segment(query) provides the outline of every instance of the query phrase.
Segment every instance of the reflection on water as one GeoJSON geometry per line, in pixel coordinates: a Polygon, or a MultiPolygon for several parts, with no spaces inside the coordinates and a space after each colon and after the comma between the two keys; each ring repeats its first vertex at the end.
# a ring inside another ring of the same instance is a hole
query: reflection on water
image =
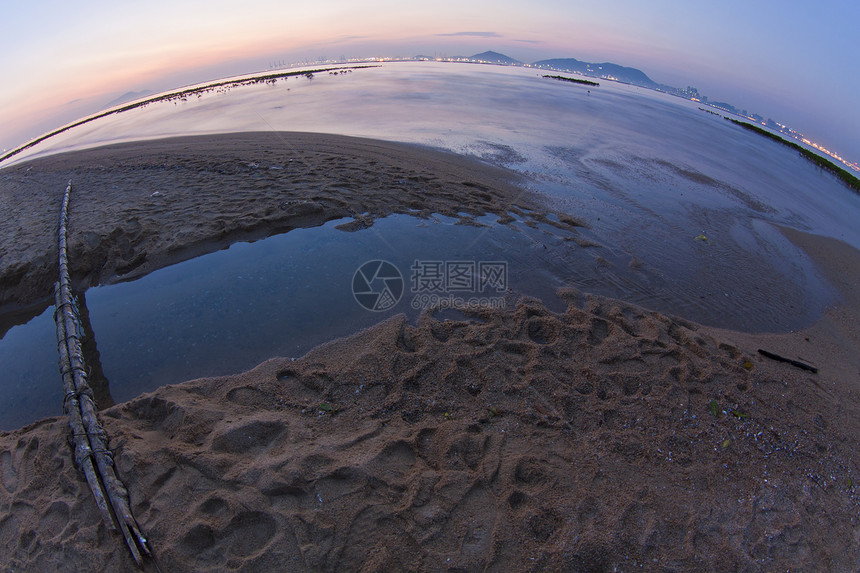
{"type": "Polygon", "coordinates": [[[3,389],[4,398],[0,403],[0,430],[10,430],[43,417],[62,414],[62,381],[59,374],[58,357],[55,326],[52,306],[41,314],[23,325],[12,327],[0,340],[0,363],[2,367],[0,374],[0,385],[3,389]]]}
{"type": "MultiPolygon", "coordinates": [[[[445,216],[424,221],[404,214],[377,220],[371,228],[351,233],[337,230],[338,220],[316,228],[297,230],[252,243],[237,243],[226,249],[153,272],[135,281],[90,289],[86,294],[86,305],[111,397],[119,403],[161,386],[199,377],[237,373],[273,356],[299,356],[318,344],[355,332],[397,312],[417,317],[416,303],[426,301],[428,294],[496,304],[511,304],[512,296],[478,284],[450,283],[448,291],[417,286],[423,264],[458,263],[476,273],[482,263],[506,263],[506,287],[516,293],[538,297],[557,312],[565,307],[555,294],[559,287],[570,286],[594,293],[631,300],[651,308],[720,326],[741,324],[751,330],[782,330],[804,326],[816,318],[829,300],[828,291],[807,263],[797,263],[776,250],[767,260],[733,252],[730,245],[700,240],[691,258],[655,266],[635,261],[622,251],[596,245],[590,230],[564,231],[547,224],[527,225],[521,218],[502,226],[489,215],[468,226],[445,216]],[[384,313],[365,310],[353,296],[354,272],[367,261],[388,260],[399,270],[405,283],[402,299],[384,313]],[[739,274],[752,273],[748,280],[713,275],[709,261],[735,258],[739,274]]],[[[24,325],[12,328],[0,342],[0,363],[4,364],[3,384],[9,398],[0,405],[0,428],[11,429],[38,418],[61,413],[61,393],[51,310],[24,325]]],[[[758,232],[769,241],[780,241],[765,225],[758,232]]],[[[751,234],[740,238],[754,246],[761,237],[751,234]]]]}

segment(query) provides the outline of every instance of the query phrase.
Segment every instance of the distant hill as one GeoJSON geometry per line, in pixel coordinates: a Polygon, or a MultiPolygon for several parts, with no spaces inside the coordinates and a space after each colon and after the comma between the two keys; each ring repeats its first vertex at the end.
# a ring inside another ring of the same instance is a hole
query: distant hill
{"type": "Polygon", "coordinates": [[[492,51],[485,51],[485,52],[468,57],[463,59],[468,59],[472,61],[483,62],[506,65],[522,65],[523,63],[506,55],[492,51]]]}
{"type": "Polygon", "coordinates": [[[538,61],[531,66],[559,71],[577,73],[585,76],[601,78],[609,78],[632,84],[655,89],[659,85],[648,77],[644,72],[635,68],[627,67],[608,62],[602,63],[592,63],[584,62],[571,58],[557,58],[538,61]]]}
{"type": "Polygon", "coordinates": [[[116,106],[156,93],[148,89],[136,92],[127,92],[115,99],[105,105],[106,109],[116,106]]]}

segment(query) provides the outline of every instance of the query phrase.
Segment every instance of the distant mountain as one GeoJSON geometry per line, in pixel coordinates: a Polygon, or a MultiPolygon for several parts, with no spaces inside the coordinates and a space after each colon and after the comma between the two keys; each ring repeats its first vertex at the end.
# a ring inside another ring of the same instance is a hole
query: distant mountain
{"type": "Polygon", "coordinates": [[[110,108],[116,106],[156,93],[148,89],[136,92],[128,92],[124,94],[113,100],[105,105],[105,108],[110,108]]]}
{"type": "MultiPolygon", "coordinates": [[[[769,118],[765,121],[762,116],[749,112],[745,109],[739,109],[729,103],[713,101],[693,87],[679,88],[655,82],[639,69],[623,66],[609,62],[599,63],[584,62],[573,58],[557,58],[541,60],[530,64],[525,64],[506,55],[493,51],[487,51],[470,57],[458,56],[451,58],[444,56],[440,58],[421,55],[413,58],[417,60],[467,61],[469,62],[532,67],[552,71],[574,73],[589,77],[610,79],[655,90],[696,102],[731,113],[742,116],[796,139],[803,140],[802,134],[769,118]]],[[[846,165],[857,166],[846,162],[846,165]]]]}
{"type": "Polygon", "coordinates": [[[531,65],[535,67],[559,71],[576,73],[591,77],[613,79],[623,82],[650,88],[656,88],[660,85],[650,79],[644,72],[635,68],[621,66],[617,64],[607,62],[603,63],[592,63],[584,62],[571,58],[557,58],[538,61],[531,65]]]}
{"type": "Polygon", "coordinates": [[[473,61],[507,65],[522,65],[523,63],[506,55],[492,51],[485,51],[485,52],[471,56],[463,59],[466,59],[473,61]]]}

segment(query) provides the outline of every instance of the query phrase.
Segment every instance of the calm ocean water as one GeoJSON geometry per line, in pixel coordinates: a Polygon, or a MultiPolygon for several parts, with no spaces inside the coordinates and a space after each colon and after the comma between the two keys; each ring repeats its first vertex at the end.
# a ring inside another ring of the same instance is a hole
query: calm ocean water
{"type": "MultiPolygon", "coordinates": [[[[838,238],[860,248],[860,197],[789,150],[696,109],[694,103],[634,87],[603,81],[596,89],[541,78],[538,70],[440,63],[396,63],[334,76],[325,73],[192,96],[185,101],[156,103],[75,128],[33,149],[31,155],[128,140],[188,134],[270,130],[326,132],[420,143],[472,155],[527,175],[531,187],[553,205],[590,223],[584,236],[598,247],[579,248],[555,231],[493,226],[490,233],[441,221],[420,227],[410,216],[379,221],[371,230],[348,234],[327,227],[296,231],[250,245],[240,244],[208,257],[159,271],[136,282],[92,289],[85,295],[113,399],[125,400],[161,385],[195,377],[237,372],[273,355],[297,356],[315,344],[369,325],[382,317],[360,308],[348,290],[356,265],[370,258],[389,258],[407,275],[411,260],[423,257],[509,260],[513,287],[556,304],[551,293],[560,285],[614,297],[708,324],[754,331],[785,331],[810,325],[834,296],[804,254],[787,242],[773,225],[785,225],[838,238]],[[291,290],[285,274],[300,276],[314,297],[291,290]],[[421,251],[430,232],[435,252],[421,251]],[[465,242],[473,251],[457,252],[465,242]]],[[[62,411],[52,318],[49,311],[27,324],[13,328],[0,341],[1,384],[9,397],[0,409],[0,428],[10,428],[62,411]]],[[[408,308],[405,300],[384,315],[408,308]]]]}

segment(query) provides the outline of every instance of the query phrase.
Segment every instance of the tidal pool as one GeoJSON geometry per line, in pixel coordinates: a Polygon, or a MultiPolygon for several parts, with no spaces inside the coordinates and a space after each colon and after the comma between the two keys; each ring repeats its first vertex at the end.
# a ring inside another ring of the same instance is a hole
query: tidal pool
{"type": "MultiPolygon", "coordinates": [[[[351,233],[336,229],[342,220],[312,228],[300,229],[251,243],[236,243],[228,248],[156,271],[135,281],[88,289],[79,297],[87,312],[84,323],[93,333],[90,354],[98,357],[92,379],[102,401],[122,402],[161,386],[195,378],[239,373],[273,356],[299,357],[316,345],[353,333],[401,311],[414,320],[422,308],[432,304],[467,303],[498,307],[511,306],[519,295],[536,296],[554,311],[563,311],[566,305],[555,293],[562,287],[629,300],[650,308],[715,325],[741,325],[753,330],[783,330],[807,325],[817,318],[832,294],[808,262],[796,260],[791,246],[764,259],[751,259],[749,253],[698,240],[698,253],[686,261],[668,261],[664,268],[638,263],[625,253],[596,243],[590,229],[566,230],[517,218],[509,224],[498,224],[496,216],[486,216],[471,222],[440,216],[424,220],[405,214],[377,220],[372,227],[351,233]],[[401,281],[394,300],[378,305],[384,311],[367,310],[358,291],[384,292],[387,281],[379,276],[364,276],[367,284],[356,287],[357,271],[370,261],[384,261],[397,270],[401,281]],[[711,258],[741,258],[728,266],[736,273],[716,278],[710,270],[700,272],[711,258]],[[762,273],[767,281],[751,281],[745,273],[762,273]]],[[[0,406],[0,429],[11,429],[44,417],[63,413],[52,308],[25,324],[11,328],[0,341],[0,361],[3,365],[2,382],[7,398],[0,406]]],[[[762,228],[771,241],[779,241],[777,230],[762,228]]],[[[463,315],[441,313],[439,319],[463,315]]]]}

